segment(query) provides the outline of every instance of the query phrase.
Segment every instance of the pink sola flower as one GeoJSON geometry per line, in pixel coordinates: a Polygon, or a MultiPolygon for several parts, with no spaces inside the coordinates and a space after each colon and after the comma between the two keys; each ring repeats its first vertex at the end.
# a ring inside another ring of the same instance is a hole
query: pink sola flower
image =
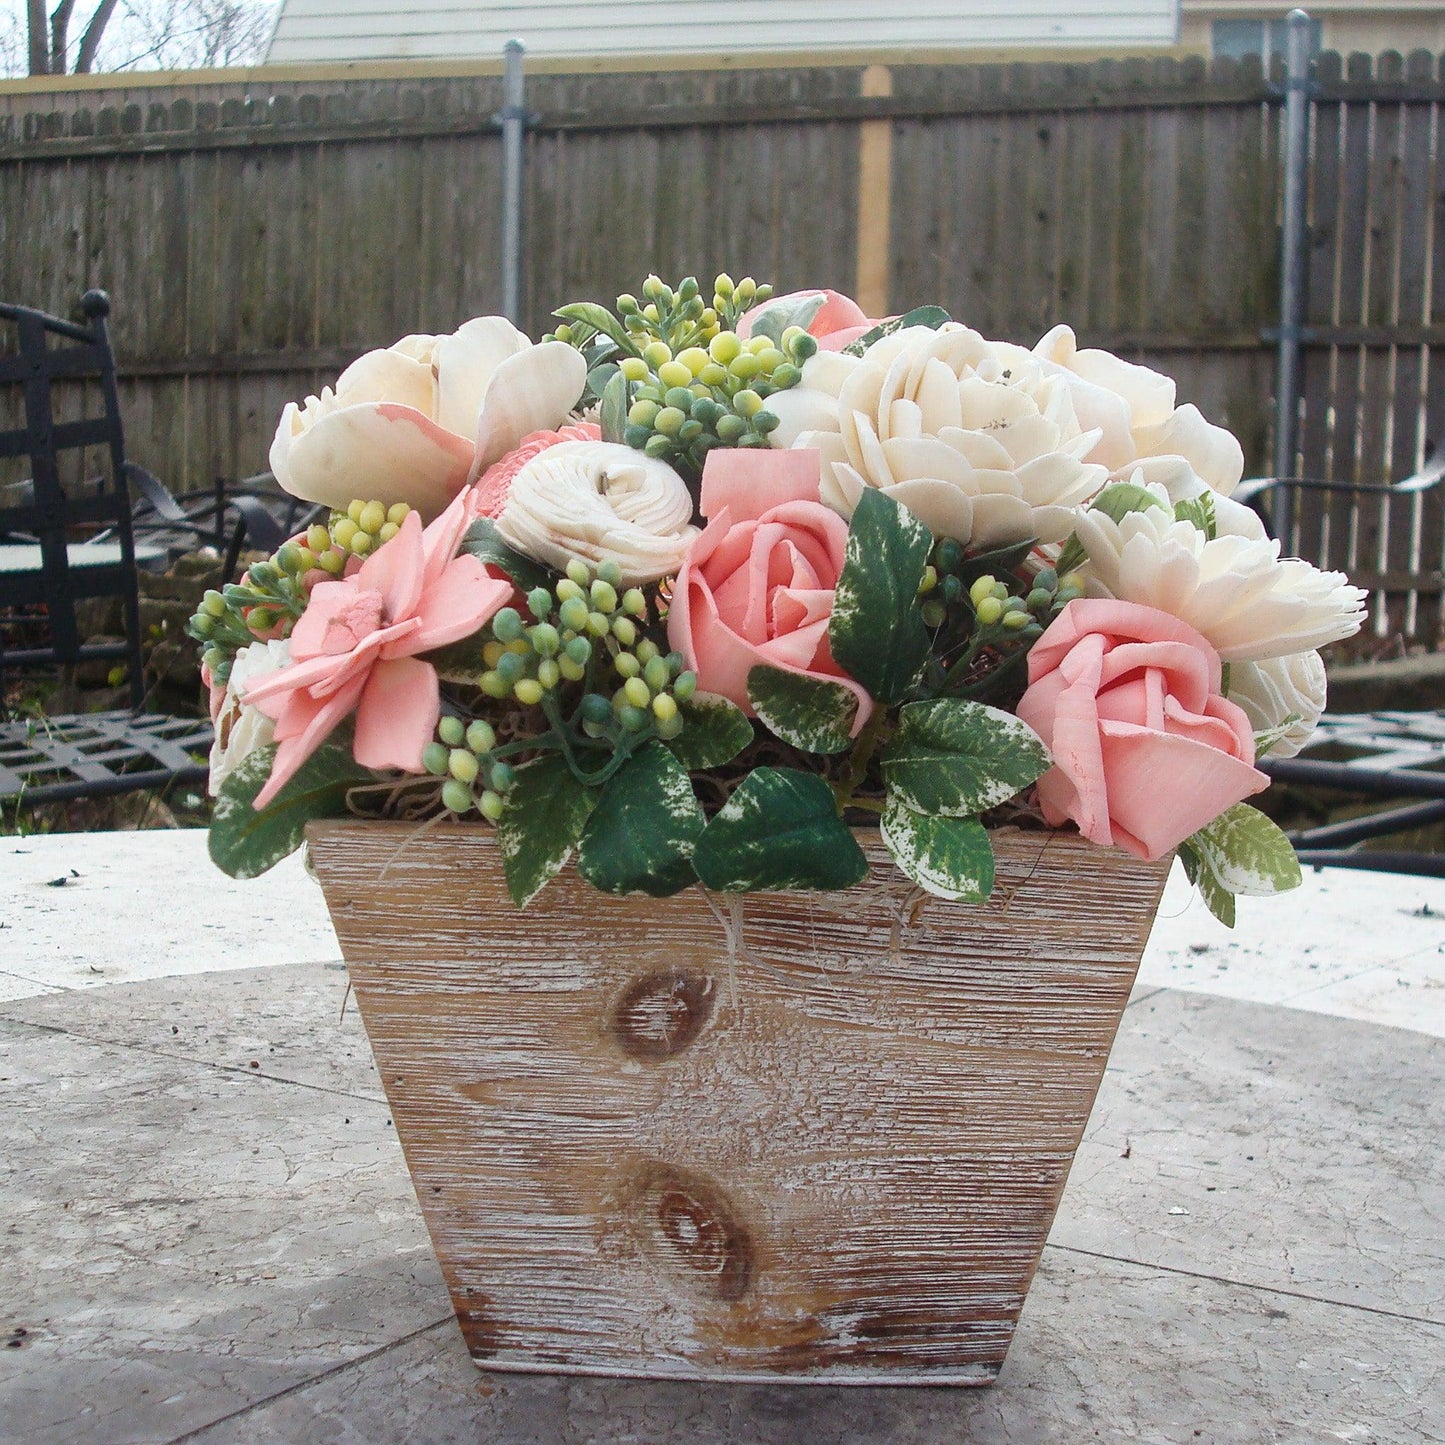
{"type": "Polygon", "coordinates": [[[602,435],[600,426],[594,423],[581,423],[563,427],[556,431],[536,431],[525,436],[517,447],[485,470],[472,488],[473,506],[476,515],[497,518],[503,511],[514,479],[524,466],[542,452],[560,443],[572,441],[599,441],[602,435]]]}
{"type": "Polygon", "coordinates": [[[421,753],[433,734],[439,717],[439,681],[433,666],[415,656],[477,632],[512,596],[512,583],[491,577],[476,557],[455,555],[463,533],[476,514],[465,491],[424,531],[417,511],[409,513],[396,536],[376,550],[351,577],[318,584],[291,635],[291,665],[248,686],[241,700],[275,720],[278,749],[267,784],[256,797],[254,807],[263,809],[340,722],[355,710],[354,757],[363,767],[421,772],[421,753]]]}

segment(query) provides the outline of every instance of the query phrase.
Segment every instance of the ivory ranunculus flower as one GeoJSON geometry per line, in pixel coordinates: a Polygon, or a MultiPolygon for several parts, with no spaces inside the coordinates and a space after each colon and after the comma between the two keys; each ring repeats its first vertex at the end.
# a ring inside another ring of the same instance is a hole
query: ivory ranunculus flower
{"type": "Polygon", "coordinates": [[[1325,707],[1328,677],[1319,652],[1310,650],[1255,662],[1232,663],[1228,698],[1244,710],[1256,732],[1265,732],[1281,726],[1291,715],[1298,719],[1275,743],[1268,754],[1272,758],[1288,758],[1297,755],[1309,740],[1325,707]]]}
{"type": "Polygon", "coordinates": [[[1072,530],[1073,510],[1107,480],[1107,467],[1085,462],[1104,434],[1081,421],[1062,368],[1045,366],[1024,353],[1007,365],[994,345],[967,328],[950,323],[937,330],[909,326],[875,343],[860,357],[820,352],[805,365],[801,386],[769,397],[768,406],[782,419],[772,444],[817,448],[823,457],[822,500],[848,518],[866,486],[876,487],[907,507],[934,532],[982,547],[1030,538],[1059,542],[1072,530]]]}
{"type": "Polygon", "coordinates": [[[1175,520],[1162,488],[1152,488],[1162,505],[1127,514],[1117,523],[1099,509],[1079,513],[1076,532],[1089,557],[1084,570],[1089,596],[1122,600],[1157,608],[1183,620],[1209,640],[1225,661],[1257,661],[1314,649],[1355,634],[1363,621],[1364,592],[1350,584],[1343,573],[1322,571],[1299,559],[1279,557],[1279,542],[1225,534],[1210,540],[1190,522],[1175,520]]]}
{"type": "Polygon", "coordinates": [[[390,348],[365,353],[342,373],[334,387],[285,408],[270,451],[270,466],[282,488],[298,498],[340,508],[356,498],[411,504],[427,522],[438,516],[468,482],[534,432],[559,427],[577,402],[586,383],[586,365],[578,351],[559,342],[536,345],[501,316],[470,319],[452,335],[408,335],[390,348]]]}
{"type": "Polygon", "coordinates": [[[248,754],[271,743],[274,738],[274,721],[256,707],[242,703],[241,695],[246,687],[290,664],[290,640],[255,642],[238,652],[233,661],[228,682],[224,688],[213,688],[211,711],[215,734],[210,754],[209,794],[217,797],[223,783],[248,754]]]}
{"type": "Polygon", "coordinates": [[[619,566],[625,584],[654,581],[677,571],[697,530],[690,523],[694,502],[682,478],[668,465],[624,445],[595,441],[570,441],[548,446],[517,470],[497,520],[498,531],[514,548],[559,570],[574,556],[595,565],[610,559],[619,566]]]}

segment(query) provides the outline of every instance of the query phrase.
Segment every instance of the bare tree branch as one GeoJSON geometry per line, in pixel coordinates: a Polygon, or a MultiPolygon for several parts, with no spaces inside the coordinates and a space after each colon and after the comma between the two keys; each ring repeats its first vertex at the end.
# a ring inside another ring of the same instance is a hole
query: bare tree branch
{"type": "Polygon", "coordinates": [[[100,0],[83,35],[75,66],[75,74],[89,73],[94,62],[105,27],[115,7],[117,0],[100,0]]]}

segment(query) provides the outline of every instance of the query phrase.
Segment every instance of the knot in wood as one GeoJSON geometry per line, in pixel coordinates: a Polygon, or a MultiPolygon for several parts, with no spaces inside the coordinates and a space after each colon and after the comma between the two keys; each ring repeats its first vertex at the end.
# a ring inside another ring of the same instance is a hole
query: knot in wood
{"type": "Polygon", "coordinates": [[[733,1302],[741,1298],[750,1285],[754,1269],[753,1246],[748,1233],[720,1189],[705,1180],[664,1165],[656,1170],[652,1187],[658,1233],[672,1262],[681,1265],[721,1301],[733,1302]]]}
{"type": "Polygon", "coordinates": [[[639,1060],[658,1061],[680,1053],[697,1038],[711,1015],[715,994],[715,982],[709,975],[673,969],[649,974],[629,984],[611,1011],[609,1030],[626,1053],[639,1060]]]}

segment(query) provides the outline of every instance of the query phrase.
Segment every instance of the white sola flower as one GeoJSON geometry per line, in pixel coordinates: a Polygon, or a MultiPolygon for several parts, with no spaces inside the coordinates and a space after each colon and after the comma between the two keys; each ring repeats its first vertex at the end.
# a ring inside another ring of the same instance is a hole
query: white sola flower
{"type": "Polygon", "coordinates": [[[1284,726],[1289,718],[1295,719],[1273,743],[1268,755],[1275,758],[1292,758],[1305,746],[1325,708],[1327,679],[1324,664],[1318,651],[1310,650],[1255,662],[1242,662],[1231,665],[1228,698],[1243,709],[1256,733],[1269,733],[1284,726]]]}
{"type": "Polygon", "coordinates": [[[222,701],[214,719],[214,737],[210,756],[209,793],[217,797],[223,783],[247,755],[274,742],[274,721],[255,706],[243,704],[239,699],[246,687],[290,665],[290,640],[257,641],[240,650],[234,658],[222,701]]]}
{"type": "Polygon", "coordinates": [[[1084,570],[1089,594],[1149,605],[1182,619],[1208,638],[1225,661],[1257,661],[1315,649],[1354,634],[1362,624],[1365,593],[1350,584],[1343,573],[1325,572],[1297,558],[1279,558],[1279,542],[1237,535],[1222,535],[1210,540],[1189,521],[1176,521],[1162,487],[1148,486],[1160,505],[1125,514],[1117,523],[1101,510],[1082,511],[1077,518],[1077,534],[1089,557],[1084,570]]]}
{"type": "Polygon", "coordinates": [[[1105,483],[1107,468],[1084,461],[1104,433],[1081,423],[1066,372],[1018,351],[1007,363],[994,345],[972,330],[951,323],[941,328],[908,327],[880,340],[859,357],[820,352],[805,365],[800,387],[770,396],[767,406],[781,418],[771,444],[818,448],[823,461],[821,500],[849,517],[866,487],[875,487],[907,507],[936,533],[984,547],[1029,538],[1060,541],[1073,529],[1073,510],[1105,483]]]}
{"type": "Polygon", "coordinates": [[[528,461],[516,474],[496,526],[506,541],[522,552],[560,570],[574,556],[595,565],[611,559],[619,566],[625,584],[653,581],[677,571],[697,530],[690,523],[694,502],[682,478],[666,464],[623,445],[596,441],[571,441],[551,446],[528,461]]]}

